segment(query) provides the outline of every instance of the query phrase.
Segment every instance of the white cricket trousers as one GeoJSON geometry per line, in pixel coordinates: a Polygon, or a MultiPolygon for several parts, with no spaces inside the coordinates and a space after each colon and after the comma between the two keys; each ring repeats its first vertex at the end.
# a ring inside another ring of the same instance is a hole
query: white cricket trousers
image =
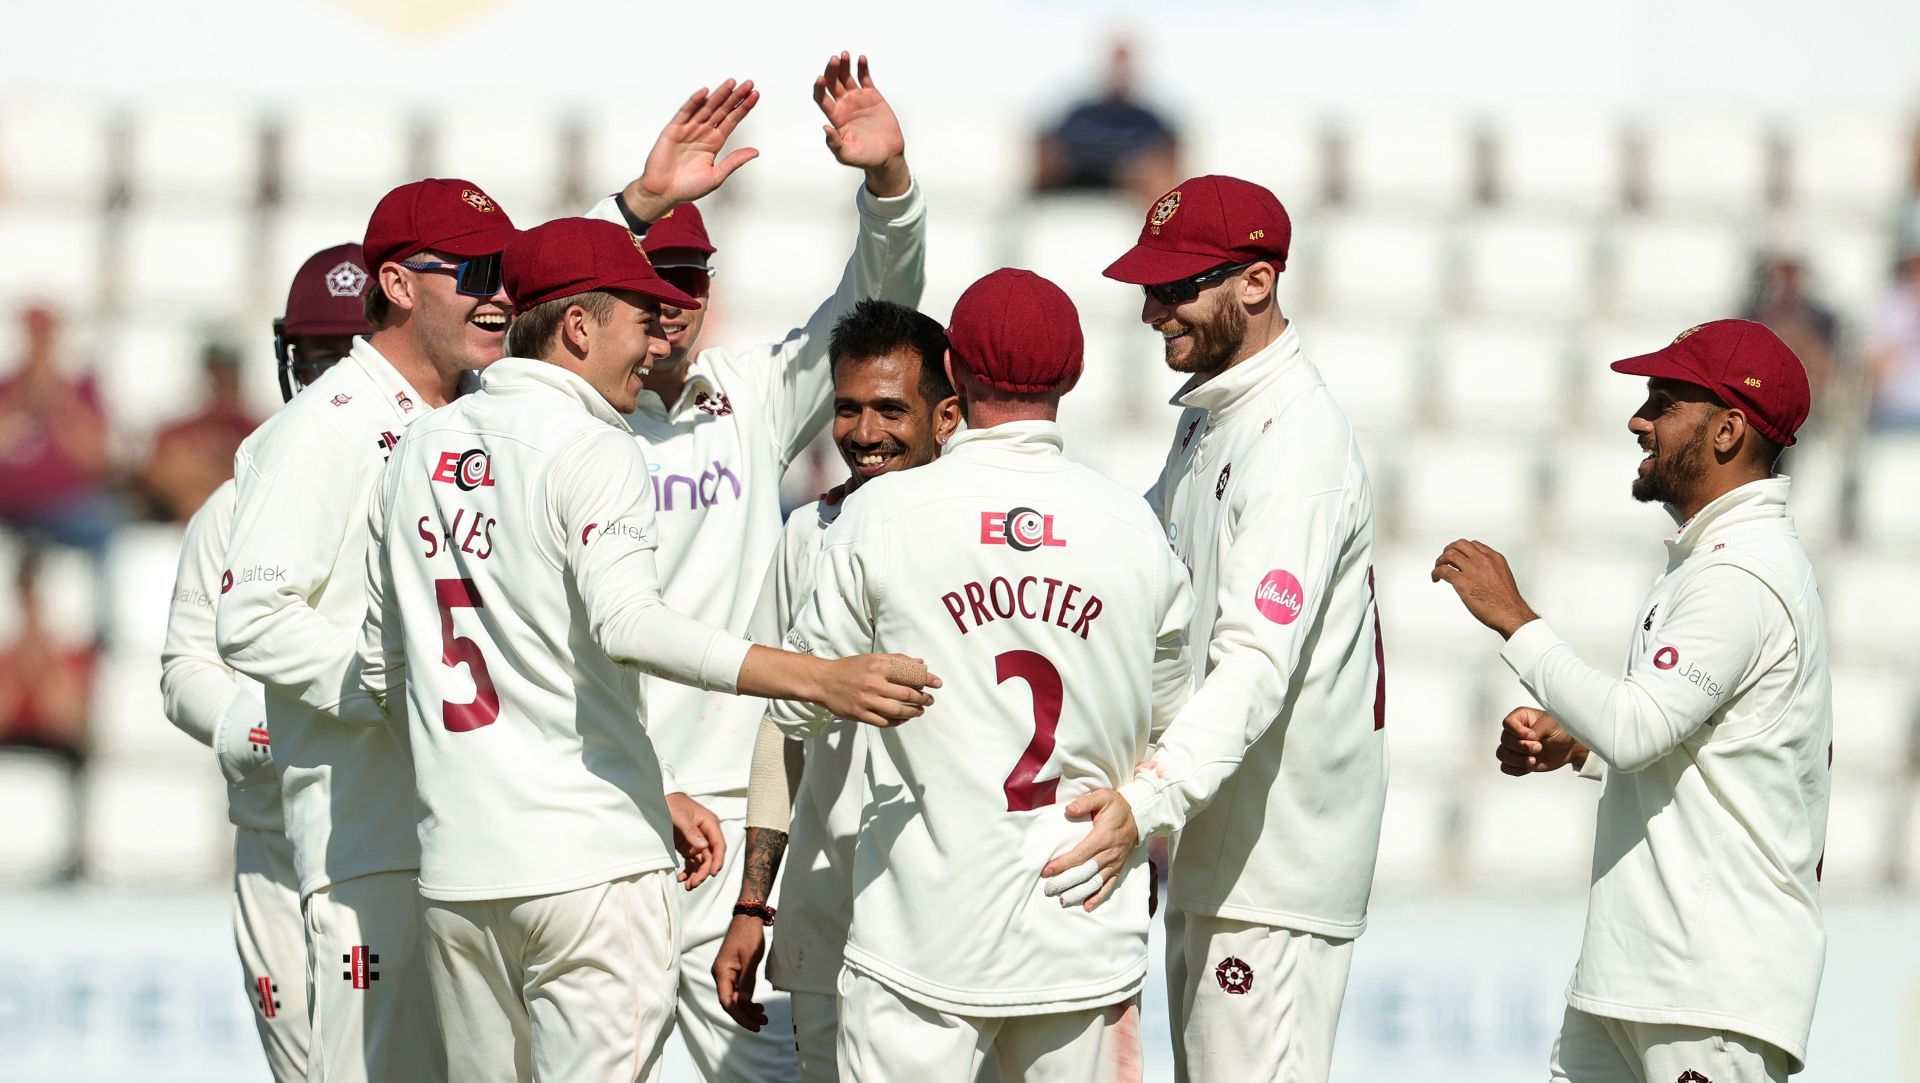
{"type": "Polygon", "coordinates": [[[276,1083],[302,1083],[307,1077],[310,1032],[307,986],[307,944],[290,843],[283,832],[237,828],[234,845],[234,937],[249,1001],[268,1066],[276,1083]]]}
{"type": "Polygon", "coordinates": [[[789,994],[793,1018],[794,1042],[801,1083],[840,1083],[837,1057],[839,1016],[837,996],[796,991],[789,994]]]}
{"type": "Polygon", "coordinates": [[[444,1055],[423,956],[421,908],[415,873],[411,870],[370,874],[341,881],[316,890],[304,900],[312,1032],[307,1079],[312,1083],[435,1083],[446,1078],[444,1055]]]}
{"type": "Polygon", "coordinates": [[[1782,1083],[1788,1079],[1788,1055],[1782,1050],[1759,1039],[1727,1031],[1688,1026],[1635,1022],[1593,1015],[1568,1006],[1552,1055],[1549,1078],[1556,1083],[1782,1083]]]}
{"type": "Polygon", "coordinates": [[[707,1083],[798,1083],[800,1076],[794,1041],[790,995],[774,988],[767,978],[764,957],[756,979],[756,998],[766,1011],[768,1022],[757,1034],[742,1027],[721,1009],[711,970],[729,925],[740,888],[745,846],[745,798],[739,797],[694,796],[720,819],[725,844],[724,867],[693,891],[681,895],[682,930],[677,1029],[701,1080],[707,1083]]]}
{"type": "Polygon", "coordinates": [[[1103,1008],[1024,1016],[963,1016],[943,1012],[905,998],[883,984],[846,966],[839,978],[840,1025],[838,1051],[843,1079],[857,1083],[973,1083],[990,1064],[1001,1079],[1040,1083],[1141,1083],[1143,1070],[1138,996],[1103,1008]]]}
{"type": "Polygon", "coordinates": [[[1169,909],[1167,917],[1168,1002],[1178,1083],[1257,1083],[1263,1081],[1326,1083],[1352,956],[1353,940],[1335,940],[1298,931],[1169,909]]]}
{"type": "Polygon", "coordinates": [[[558,894],[491,900],[461,901],[426,900],[427,960],[445,1039],[449,1076],[460,1083],[548,1080],[552,1083],[631,1083],[656,1079],[673,1016],[677,975],[678,889],[671,870],[659,870],[558,894]]]}

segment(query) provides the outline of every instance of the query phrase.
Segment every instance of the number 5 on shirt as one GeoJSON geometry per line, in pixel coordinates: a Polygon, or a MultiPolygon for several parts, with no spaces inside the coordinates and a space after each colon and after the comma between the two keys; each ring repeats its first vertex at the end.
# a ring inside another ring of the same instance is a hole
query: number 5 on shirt
{"type": "Polygon", "coordinates": [[[451,667],[467,664],[475,689],[475,699],[465,703],[443,702],[443,725],[450,732],[466,732],[492,724],[499,715],[499,701],[483,655],[477,643],[469,637],[454,635],[452,610],[457,607],[483,608],[484,604],[472,578],[436,579],[435,584],[443,646],[442,664],[451,667]]]}
{"type": "Polygon", "coordinates": [[[1037,775],[1054,751],[1063,700],[1063,681],[1055,666],[1044,657],[1032,651],[1014,650],[996,656],[996,683],[1001,684],[1015,677],[1027,681],[1032,697],[1036,732],[1002,786],[1007,798],[1007,810],[1013,812],[1034,810],[1054,803],[1058,779],[1038,780],[1037,775]]]}

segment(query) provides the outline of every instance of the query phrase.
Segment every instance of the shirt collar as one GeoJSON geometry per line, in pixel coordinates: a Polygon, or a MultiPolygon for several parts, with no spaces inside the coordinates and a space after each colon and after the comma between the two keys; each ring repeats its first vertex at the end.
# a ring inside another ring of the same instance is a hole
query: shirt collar
{"type": "Polygon", "coordinates": [[[1286,326],[1274,341],[1239,363],[1198,384],[1190,380],[1174,397],[1172,404],[1202,409],[1222,417],[1229,415],[1242,403],[1259,398],[1263,393],[1299,377],[1318,374],[1304,356],[1294,321],[1288,320],[1286,326]]]}
{"type": "Polygon", "coordinates": [[[968,428],[952,436],[942,451],[942,458],[958,455],[969,457],[982,454],[1002,453],[1029,456],[1060,455],[1064,450],[1064,441],[1057,421],[1028,420],[1004,423],[986,428],[968,428]]]}
{"type": "Polygon", "coordinates": [[[508,356],[493,363],[480,373],[481,390],[489,394],[506,395],[528,392],[543,394],[557,393],[575,401],[595,417],[624,431],[632,431],[626,420],[581,376],[559,365],[544,361],[508,356]]]}
{"type": "Polygon", "coordinates": [[[1667,543],[1671,557],[1681,557],[1697,550],[1704,544],[1722,539],[1739,527],[1753,522],[1787,518],[1786,506],[1791,479],[1785,475],[1777,475],[1738,486],[1708,503],[1693,518],[1682,524],[1667,543]]]}
{"type": "Polygon", "coordinates": [[[703,350],[689,364],[682,391],[677,401],[669,407],[656,392],[643,388],[637,400],[635,413],[648,415],[657,418],[665,418],[680,413],[692,403],[698,392],[705,391],[717,391],[718,385],[702,363],[703,350]]]}
{"type": "Polygon", "coordinates": [[[367,337],[361,336],[355,338],[348,356],[358,364],[367,377],[375,386],[383,402],[401,420],[408,423],[428,412],[430,407],[384,355],[373,346],[367,337]]]}

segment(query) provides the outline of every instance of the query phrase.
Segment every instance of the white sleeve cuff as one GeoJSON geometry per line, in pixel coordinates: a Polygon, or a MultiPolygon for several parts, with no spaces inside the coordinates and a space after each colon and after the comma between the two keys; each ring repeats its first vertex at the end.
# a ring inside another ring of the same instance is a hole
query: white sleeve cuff
{"type": "Polygon", "coordinates": [[[908,190],[899,196],[889,197],[878,196],[868,189],[863,178],[856,193],[856,207],[863,216],[883,220],[893,220],[906,217],[921,207],[924,202],[916,178],[911,178],[908,190]]]}
{"type": "Polygon", "coordinates": [[[1548,651],[1562,642],[1544,619],[1537,618],[1521,627],[1508,639],[1501,652],[1501,657],[1524,683],[1532,673],[1537,672],[1548,651]]]}
{"type": "Polygon", "coordinates": [[[243,681],[237,686],[225,712],[216,724],[213,745],[219,767],[227,782],[238,789],[273,781],[277,777],[265,723],[264,688],[253,681],[243,681]],[[261,739],[255,740],[256,731],[261,739]]]}

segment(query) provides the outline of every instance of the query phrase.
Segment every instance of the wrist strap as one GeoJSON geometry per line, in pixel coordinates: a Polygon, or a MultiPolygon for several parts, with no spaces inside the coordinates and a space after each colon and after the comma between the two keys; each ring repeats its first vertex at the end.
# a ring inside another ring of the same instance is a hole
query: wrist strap
{"type": "Polygon", "coordinates": [[[752,903],[741,903],[734,906],[731,914],[736,917],[751,917],[759,919],[766,926],[772,926],[775,922],[777,910],[773,907],[764,904],[752,903]]]}

